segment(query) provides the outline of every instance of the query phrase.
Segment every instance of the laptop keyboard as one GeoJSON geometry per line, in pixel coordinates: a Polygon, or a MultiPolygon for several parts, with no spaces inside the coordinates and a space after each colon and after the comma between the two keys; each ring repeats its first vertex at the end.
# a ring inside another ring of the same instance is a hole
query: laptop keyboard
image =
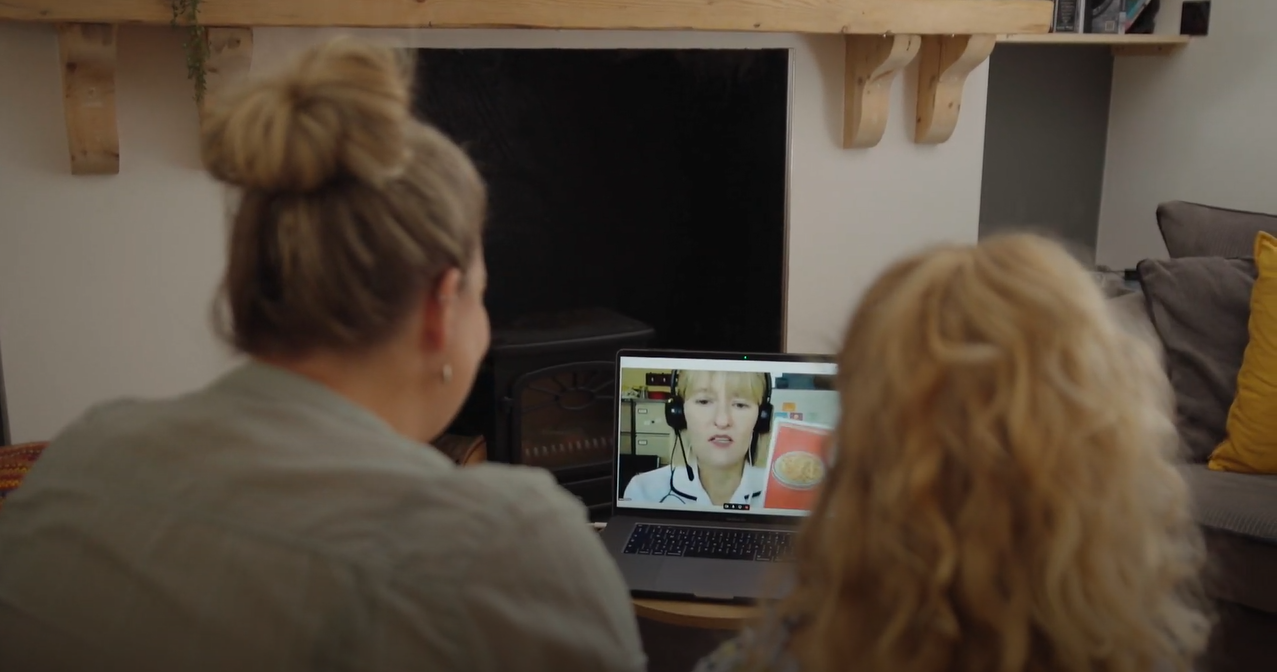
{"type": "Polygon", "coordinates": [[[766,530],[753,530],[639,523],[635,526],[623,552],[627,554],[668,556],[772,562],[785,561],[791,558],[791,540],[794,534],[790,531],[766,530]]]}

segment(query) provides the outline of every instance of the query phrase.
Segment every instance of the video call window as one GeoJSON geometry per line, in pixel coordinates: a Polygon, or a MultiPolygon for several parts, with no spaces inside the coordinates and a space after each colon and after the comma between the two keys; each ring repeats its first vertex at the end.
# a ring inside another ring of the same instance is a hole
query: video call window
{"type": "Polygon", "coordinates": [[[622,358],[621,385],[618,491],[618,506],[636,508],[726,509],[774,515],[804,515],[810,508],[827,469],[825,445],[838,417],[838,397],[833,388],[833,363],[692,360],[654,361],[642,358],[622,358]]]}

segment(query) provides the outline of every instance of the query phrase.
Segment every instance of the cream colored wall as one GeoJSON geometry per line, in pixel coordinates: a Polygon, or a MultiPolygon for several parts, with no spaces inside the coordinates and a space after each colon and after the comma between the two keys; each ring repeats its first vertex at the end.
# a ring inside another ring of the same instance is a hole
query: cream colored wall
{"type": "MultiPolygon", "coordinates": [[[[1209,36],[1196,41],[1171,58],[1120,58],[1115,62],[1106,164],[1098,240],[1097,262],[1127,268],[1145,258],[1167,255],[1153,216],[1158,203],[1169,200],[1187,200],[1239,209],[1277,213],[1277,129],[1271,118],[1277,107],[1277,43],[1271,32],[1277,21],[1277,3],[1266,0],[1214,0],[1209,36]]],[[[1158,31],[1178,32],[1179,1],[1162,8],[1158,31]]]]}
{"type": "Polygon", "coordinates": [[[218,188],[200,172],[196,143],[197,117],[180,55],[180,39],[166,30],[124,30],[120,46],[117,96],[122,170],[116,177],[74,177],[69,174],[57,45],[52,28],[0,25],[0,275],[0,350],[13,440],[45,439],[92,403],[120,395],[165,395],[191,388],[223,370],[230,360],[213,338],[206,317],[223,250],[223,202],[218,188]]]}
{"type": "MultiPolygon", "coordinates": [[[[224,250],[224,195],[197,167],[197,117],[184,74],[179,38],[166,28],[122,28],[117,98],[122,149],[121,174],[112,177],[74,178],[67,171],[56,40],[51,27],[3,25],[0,29],[0,265],[0,342],[13,436],[17,440],[48,437],[92,403],[120,395],[163,396],[200,385],[229,366],[232,358],[212,337],[206,316],[224,250]]],[[[909,141],[906,76],[896,83],[891,123],[881,145],[866,152],[839,148],[843,60],[841,38],[726,34],[506,31],[362,31],[363,35],[399,44],[448,47],[676,47],[791,48],[794,54],[787,336],[790,351],[832,351],[852,304],[875,274],[894,257],[936,240],[975,241],[977,233],[987,80],[985,65],[970,77],[956,134],[942,146],[918,146],[909,141]]],[[[274,29],[256,31],[255,71],[274,66],[289,53],[329,31],[274,29]]]]}

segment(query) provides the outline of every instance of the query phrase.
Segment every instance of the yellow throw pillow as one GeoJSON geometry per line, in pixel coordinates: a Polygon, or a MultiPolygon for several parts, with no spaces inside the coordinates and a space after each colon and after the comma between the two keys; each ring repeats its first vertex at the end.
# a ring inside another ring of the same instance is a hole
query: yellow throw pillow
{"type": "Polygon", "coordinates": [[[1227,438],[1216,447],[1209,460],[1209,469],[1221,471],[1266,474],[1277,474],[1277,238],[1267,233],[1259,233],[1255,241],[1254,254],[1258,275],[1250,299],[1249,338],[1237,382],[1237,394],[1230,408],[1226,426],[1227,438]]]}

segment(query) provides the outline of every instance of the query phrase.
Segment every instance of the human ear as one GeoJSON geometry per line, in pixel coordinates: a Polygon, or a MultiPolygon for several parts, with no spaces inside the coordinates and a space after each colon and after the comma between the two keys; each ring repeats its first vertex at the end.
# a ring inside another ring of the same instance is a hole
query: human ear
{"type": "Polygon", "coordinates": [[[451,268],[444,273],[424,298],[423,342],[429,350],[437,351],[446,349],[455,330],[457,300],[461,286],[462,274],[459,269],[451,268]]]}

